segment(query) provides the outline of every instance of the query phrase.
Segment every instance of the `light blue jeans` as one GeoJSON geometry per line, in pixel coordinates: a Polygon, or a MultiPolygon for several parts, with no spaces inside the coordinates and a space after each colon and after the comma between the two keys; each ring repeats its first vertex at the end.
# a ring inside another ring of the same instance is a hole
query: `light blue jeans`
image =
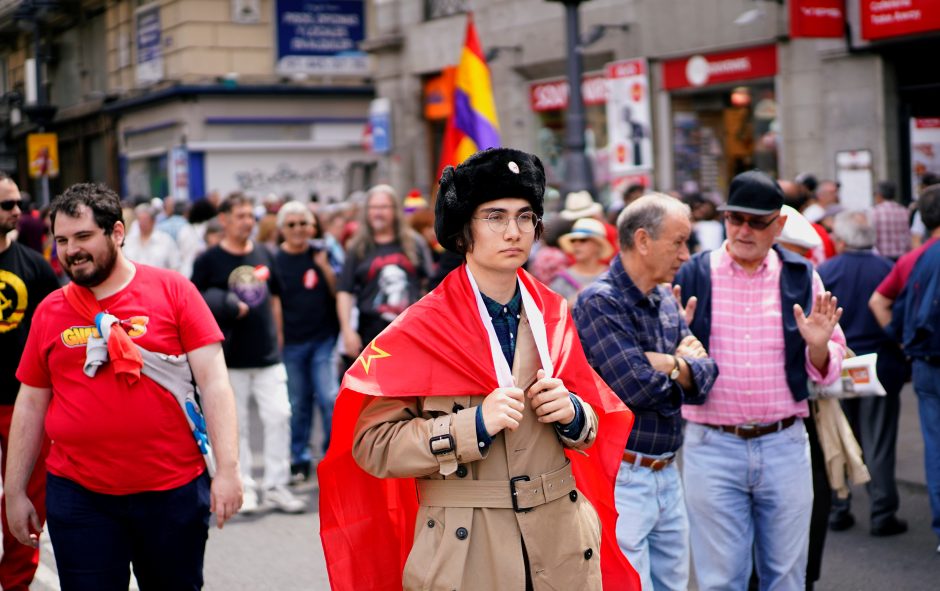
{"type": "Polygon", "coordinates": [[[924,444],[925,470],[929,500],[932,514],[931,526],[935,534],[940,538],[940,367],[915,359],[913,363],[913,386],[918,399],[919,414],[924,444]]]}
{"type": "Polygon", "coordinates": [[[333,408],[338,390],[336,367],[333,357],[333,351],[337,340],[334,335],[323,339],[316,339],[294,344],[285,344],[283,351],[284,363],[287,369],[287,384],[291,408],[291,442],[290,446],[292,463],[297,464],[311,462],[310,444],[314,407],[320,411],[324,430],[323,452],[328,447],[330,439],[333,408]]]}
{"type": "Polygon", "coordinates": [[[618,544],[640,577],[643,591],[683,591],[688,588],[689,570],[689,525],[679,472],[674,463],[659,471],[654,472],[649,468],[622,462],[618,473],[615,491],[615,501],[619,516],[616,527],[618,544]]]}
{"type": "Polygon", "coordinates": [[[700,591],[718,590],[741,591],[747,589],[755,557],[761,591],[804,591],[808,551],[809,529],[813,500],[812,476],[807,435],[802,420],[782,431],[747,440],[731,434],[690,422],[686,426],[683,462],[683,477],[690,523],[692,556],[700,591]]]}

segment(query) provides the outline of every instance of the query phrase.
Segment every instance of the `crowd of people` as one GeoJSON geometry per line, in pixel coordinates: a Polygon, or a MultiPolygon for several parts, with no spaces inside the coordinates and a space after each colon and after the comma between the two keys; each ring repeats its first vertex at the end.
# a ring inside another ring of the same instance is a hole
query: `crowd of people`
{"type": "Polygon", "coordinates": [[[363,519],[385,524],[374,511],[401,511],[394,531],[360,530],[365,545],[419,527],[402,574],[397,557],[352,573],[351,587],[386,580],[388,563],[406,588],[555,588],[567,580],[595,589],[615,576],[644,589],[685,589],[694,563],[698,588],[810,588],[819,577],[826,531],[854,527],[845,471],[869,486],[872,536],[902,535],[895,467],[901,387],[912,378],[921,416],[933,531],[940,536],[940,302],[940,179],[926,174],[913,208],[900,204],[895,183],[879,182],[869,211],[843,209],[837,183],[802,174],[791,182],[753,171],[736,176],[723,197],[652,192],[634,185],[607,211],[584,190],[549,204],[539,158],[514,150],[496,148],[445,171],[436,201],[381,183],[338,204],[214,194],[194,203],[145,198],[122,202],[104,185],[76,184],[37,213],[10,177],[0,176],[0,281],[14,290],[0,293],[0,343],[18,355],[3,358],[0,421],[5,499],[0,587],[26,590],[38,563],[38,535],[48,519],[62,582],[75,589],[125,588],[130,561],[138,578],[160,588],[199,588],[210,511],[220,528],[231,515],[269,509],[298,514],[312,509],[291,487],[308,479],[329,449],[321,478],[324,544],[329,566],[343,554],[332,532],[347,525],[361,489],[363,519]],[[877,374],[886,393],[827,405],[818,399],[824,386],[839,382],[845,356],[878,353],[877,374]],[[407,479],[418,505],[390,498],[375,506],[376,478],[407,479]],[[254,474],[248,414],[253,399],[263,428],[263,471],[254,474]],[[596,446],[606,451],[585,460],[564,452],[596,446]],[[833,440],[847,467],[832,468],[833,440]],[[566,543],[543,543],[560,526],[566,543]],[[506,480],[505,496],[484,484],[506,480]],[[611,481],[612,499],[597,482],[611,481]]]}

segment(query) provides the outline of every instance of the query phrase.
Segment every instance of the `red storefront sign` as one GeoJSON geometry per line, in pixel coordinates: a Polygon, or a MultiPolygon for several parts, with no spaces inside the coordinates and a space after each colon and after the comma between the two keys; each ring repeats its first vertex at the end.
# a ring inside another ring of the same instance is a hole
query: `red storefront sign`
{"type": "Polygon", "coordinates": [[[845,25],[845,0],[790,0],[790,37],[795,38],[801,37],[822,38],[840,38],[844,35],[845,25]]]}
{"type": "MultiPolygon", "coordinates": [[[[566,109],[568,105],[569,87],[567,80],[562,78],[545,80],[531,83],[529,91],[530,99],[530,105],[533,111],[540,112],[566,109]]],[[[585,105],[601,105],[606,104],[607,96],[606,76],[602,73],[594,73],[583,76],[581,90],[585,105]]]]}
{"type": "Polygon", "coordinates": [[[862,39],[873,40],[940,30],[940,3],[935,0],[860,0],[861,6],[861,19],[862,39]]]}
{"type": "Polygon", "coordinates": [[[663,85],[666,90],[700,87],[743,80],[776,76],[777,70],[777,52],[775,44],[703,55],[697,55],[663,62],[663,85]]]}
{"type": "Polygon", "coordinates": [[[940,128],[940,118],[915,118],[915,124],[916,128],[921,129],[936,129],[940,128]]]}

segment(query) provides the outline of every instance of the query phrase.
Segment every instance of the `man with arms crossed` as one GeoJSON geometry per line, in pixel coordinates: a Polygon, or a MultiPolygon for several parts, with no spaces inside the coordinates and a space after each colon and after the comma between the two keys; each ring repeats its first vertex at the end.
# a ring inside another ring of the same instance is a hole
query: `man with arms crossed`
{"type": "Polygon", "coordinates": [[[143,589],[201,589],[202,567],[211,510],[220,528],[241,504],[234,401],[225,370],[218,327],[196,289],[179,274],[129,262],[120,249],[125,233],[118,196],[104,185],[76,184],[51,204],[52,229],[60,263],[74,283],[50,295],[38,308],[17,374],[22,385],[15,405],[5,486],[6,508],[14,536],[23,543],[37,548],[40,529],[37,513],[26,494],[27,483],[43,441],[43,425],[54,443],[48,456],[47,515],[62,588],[94,591],[127,589],[130,563],[143,589]],[[217,471],[211,485],[204,460],[175,396],[142,373],[141,349],[167,355],[186,354],[202,396],[209,437],[215,449],[217,471]],[[106,336],[109,359],[94,372],[83,371],[89,337],[106,336]],[[113,321],[84,311],[85,307],[106,310],[113,321]]]}
{"type": "Polygon", "coordinates": [[[641,577],[643,589],[656,590],[687,589],[689,574],[689,526],[681,482],[674,461],[682,439],[681,404],[702,404],[718,373],[714,360],[708,359],[704,347],[690,332],[670,290],[661,284],[671,282],[680,265],[689,258],[687,242],[691,230],[690,207],[667,195],[654,193],[639,198],[624,209],[616,222],[621,250],[605,274],[581,293],[572,313],[589,362],[635,414],[635,424],[623,454],[616,487],[618,544],[641,577]]]}
{"type": "Polygon", "coordinates": [[[720,250],[696,254],[676,276],[684,298],[696,297],[697,305],[690,327],[718,364],[720,374],[704,405],[683,405],[682,414],[687,421],[683,472],[690,523],[692,554],[700,590],[746,588],[754,558],[761,589],[804,591],[813,493],[809,446],[803,419],[809,416],[807,379],[828,384],[839,378],[846,340],[837,322],[842,313],[807,260],[773,245],[787,219],[780,211],[785,197],[777,182],[757,170],[738,174],[732,181],[727,203],[718,208],[725,212],[726,241],[720,250]]]}

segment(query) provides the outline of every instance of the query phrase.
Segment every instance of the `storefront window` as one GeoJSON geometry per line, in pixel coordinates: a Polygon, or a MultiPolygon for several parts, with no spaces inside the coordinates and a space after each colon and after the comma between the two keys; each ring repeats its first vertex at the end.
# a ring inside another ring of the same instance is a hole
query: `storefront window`
{"type": "Polygon", "coordinates": [[[674,140],[675,188],[683,192],[725,195],[731,179],[740,172],[757,168],[773,176],[777,176],[777,106],[772,84],[741,85],[692,94],[674,94],[672,98],[672,111],[674,140]]]}

